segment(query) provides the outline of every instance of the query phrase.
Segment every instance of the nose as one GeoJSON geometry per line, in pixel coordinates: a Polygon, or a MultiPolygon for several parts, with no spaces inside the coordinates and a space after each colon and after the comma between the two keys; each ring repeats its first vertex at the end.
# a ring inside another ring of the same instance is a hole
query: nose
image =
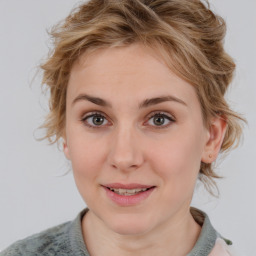
{"type": "Polygon", "coordinates": [[[112,167],[121,171],[129,171],[137,169],[141,166],[144,160],[143,155],[141,148],[139,136],[138,132],[131,128],[125,127],[117,129],[113,133],[111,138],[111,142],[109,146],[109,150],[108,159],[109,162],[112,167]]]}

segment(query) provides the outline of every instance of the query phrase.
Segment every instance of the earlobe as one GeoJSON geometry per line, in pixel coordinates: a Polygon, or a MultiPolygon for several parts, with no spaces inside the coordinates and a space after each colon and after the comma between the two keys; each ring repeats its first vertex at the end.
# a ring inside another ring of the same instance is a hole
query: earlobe
{"type": "Polygon", "coordinates": [[[70,160],[70,158],[69,149],[66,141],[64,138],[63,145],[63,151],[65,155],[66,158],[70,160]]]}
{"type": "Polygon", "coordinates": [[[207,139],[201,161],[205,163],[211,163],[216,160],[222,145],[224,139],[227,126],[226,120],[224,118],[220,117],[216,117],[211,120],[211,124],[208,131],[209,133],[208,139],[207,139]]]}

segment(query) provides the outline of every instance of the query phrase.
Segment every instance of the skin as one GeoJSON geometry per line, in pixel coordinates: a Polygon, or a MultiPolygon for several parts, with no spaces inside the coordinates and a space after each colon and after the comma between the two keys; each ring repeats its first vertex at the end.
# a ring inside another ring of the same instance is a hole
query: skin
{"type": "Polygon", "coordinates": [[[192,197],[201,162],[213,162],[217,156],[224,136],[226,124],[222,119],[212,118],[209,130],[204,126],[200,105],[195,90],[191,85],[174,74],[158,56],[156,52],[139,44],[123,47],[102,49],[90,54],[83,54],[74,65],[72,69],[67,92],[66,122],[64,152],[67,158],[71,160],[74,176],[79,192],[90,210],[83,219],[82,226],[85,243],[91,255],[171,255],[176,256],[186,255],[194,246],[200,233],[201,228],[194,220],[189,210],[192,197]],[[108,197],[102,185],[115,182],[124,184],[136,183],[156,186],[150,196],[138,204],[131,206],[120,206],[116,204],[108,197]],[[169,100],[141,107],[142,103],[146,100],[167,95],[172,97],[169,100]],[[87,117],[99,111],[102,116],[101,122],[95,124],[93,117],[87,117]],[[88,96],[102,99],[107,102],[109,106],[101,106],[102,101],[88,100],[88,96]],[[159,125],[157,117],[163,122],[159,125]]]}

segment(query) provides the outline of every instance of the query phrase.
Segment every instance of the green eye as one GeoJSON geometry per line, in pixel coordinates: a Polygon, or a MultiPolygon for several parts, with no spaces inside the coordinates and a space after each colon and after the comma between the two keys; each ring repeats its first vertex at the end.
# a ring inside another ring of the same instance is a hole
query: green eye
{"type": "Polygon", "coordinates": [[[167,127],[173,122],[175,122],[174,118],[173,118],[170,116],[166,114],[160,113],[154,113],[148,120],[148,124],[151,126],[153,126],[161,128],[167,127]]]}
{"type": "Polygon", "coordinates": [[[102,125],[104,122],[105,118],[101,116],[93,116],[92,119],[92,123],[97,126],[102,125]]]}
{"type": "Polygon", "coordinates": [[[85,116],[82,120],[85,125],[92,128],[99,128],[103,126],[106,126],[108,124],[108,120],[101,114],[99,113],[94,113],[96,114],[91,114],[87,116],[85,116]]]}
{"type": "Polygon", "coordinates": [[[156,126],[160,126],[165,124],[166,118],[161,116],[157,116],[153,117],[153,122],[156,126]]]}

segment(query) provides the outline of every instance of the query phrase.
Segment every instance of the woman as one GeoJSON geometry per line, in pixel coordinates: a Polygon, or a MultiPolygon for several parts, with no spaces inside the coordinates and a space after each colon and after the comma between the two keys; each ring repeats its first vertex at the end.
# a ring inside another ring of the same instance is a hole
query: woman
{"type": "Polygon", "coordinates": [[[218,178],[212,167],[220,151],[225,151],[237,142],[241,133],[239,122],[242,118],[230,109],[225,100],[224,95],[232,79],[235,66],[232,60],[223,49],[223,38],[225,34],[225,24],[221,17],[213,14],[206,5],[196,0],[130,0],[112,1],[93,0],[83,4],[69,16],[52,33],[55,40],[54,51],[42,68],[44,72],[43,83],[50,88],[50,112],[44,126],[47,130],[46,137],[53,143],[62,140],[64,154],[71,162],[77,187],[88,208],[81,212],[73,222],[63,224],[18,242],[7,249],[1,255],[173,255],[230,255],[230,247],[231,241],[221,236],[212,226],[207,214],[190,206],[197,177],[201,179],[212,194],[210,187],[215,184],[213,178],[218,178]]]}

